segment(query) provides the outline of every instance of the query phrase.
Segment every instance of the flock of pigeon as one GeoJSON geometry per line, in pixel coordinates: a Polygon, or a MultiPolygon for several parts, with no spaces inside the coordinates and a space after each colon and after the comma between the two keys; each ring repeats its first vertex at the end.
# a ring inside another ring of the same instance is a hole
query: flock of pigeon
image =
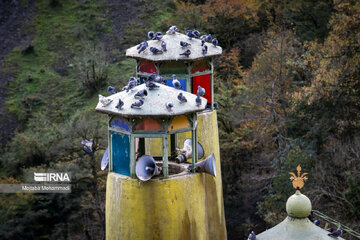
{"type": "MultiPolygon", "coordinates": [[[[154,72],[145,80],[145,84],[147,88],[139,91],[134,95],[134,99],[139,99],[131,104],[131,108],[140,109],[144,102],[145,98],[148,94],[148,91],[155,90],[161,86],[157,84],[166,84],[164,78],[154,72]]],[[[133,90],[139,83],[139,79],[134,77],[130,77],[129,82],[122,90],[128,92],[133,90]]],[[[198,85],[197,96],[195,100],[198,107],[201,105],[202,101],[200,97],[205,95],[205,89],[198,85]]],[[[104,107],[111,103],[112,99],[107,98],[99,94],[99,100],[104,107]]],[[[172,82],[173,86],[177,89],[182,89],[182,86],[180,82],[174,73],[172,82]]],[[[186,98],[181,91],[177,97],[177,98],[181,104],[188,102],[186,98]]],[[[124,104],[124,102],[119,98],[117,105],[115,107],[119,110],[121,110],[124,104]]],[[[174,106],[174,104],[170,102],[166,102],[165,106],[168,111],[171,111],[174,106]]],[[[108,86],[108,93],[113,94],[117,93],[116,88],[112,86],[108,86]]]]}
{"type": "MultiPolygon", "coordinates": [[[[188,28],[185,32],[185,33],[189,38],[189,40],[192,40],[192,38],[201,39],[202,54],[206,56],[208,49],[208,45],[207,47],[206,42],[208,43],[212,43],[215,48],[218,44],[218,40],[216,38],[212,38],[212,34],[204,35],[200,36],[200,32],[197,30],[191,30],[188,28]]],[[[154,54],[162,54],[162,53],[167,51],[166,43],[162,40],[163,36],[164,35],[160,32],[154,33],[155,32],[152,31],[148,32],[148,39],[151,40],[156,40],[161,41],[161,48],[163,49],[159,49],[154,47],[150,47],[149,50],[154,54]]],[[[139,44],[137,48],[138,49],[138,53],[144,52],[147,48],[149,46],[147,41],[145,39],[145,41],[139,44]]],[[[179,31],[177,27],[175,26],[170,25],[167,34],[175,34],[179,31]]],[[[191,46],[191,44],[187,42],[181,41],[180,42],[180,47],[185,48],[187,48],[191,46]]],[[[191,53],[191,49],[187,49],[183,52],[179,54],[184,56],[189,57],[191,53]]]]}
{"type": "MultiPolygon", "coordinates": [[[[331,232],[327,235],[335,238],[342,236],[343,233],[342,228],[340,225],[337,230],[335,230],[332,228],[328,228],[327,231],[329,232],[331,232]]],[[[248,238],[248,240],[256,240],[256,236],[253,230],[249,235],[248,238]]],[[[320,219],[318,219],[313,222],[316,226],[320,227],[320,223],[321,223],[320,219]]]]}

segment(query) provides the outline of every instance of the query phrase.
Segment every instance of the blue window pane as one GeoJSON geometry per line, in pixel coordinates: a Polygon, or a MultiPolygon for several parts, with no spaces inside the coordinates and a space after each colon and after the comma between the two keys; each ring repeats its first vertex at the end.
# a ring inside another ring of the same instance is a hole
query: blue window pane
{"type": "Polygon", "coordinates": [[[130,128],[128,124],[125,120],[121,119],[122,120],[116,119],[114,119],[111,123],[111,127],[118,128],[122,129],[126,131],[130,131],[130,128]]]}
{"type": "MultiPolygon", "coordinates": [[[[181,90],[187,91],[186,90],[186,79],[178,79],[182,87],[181,90]]],[[[166,80],[166,85],[172,87],[174,87],[172,83],[172,80],[166,80]]]]}
{"type": "Polygon", "coordinates": [[[125,175],[130,176],[130,136],[123,134],[111,133],[112,135],[112,157],[113,171],[117,173],[125,175]]]}

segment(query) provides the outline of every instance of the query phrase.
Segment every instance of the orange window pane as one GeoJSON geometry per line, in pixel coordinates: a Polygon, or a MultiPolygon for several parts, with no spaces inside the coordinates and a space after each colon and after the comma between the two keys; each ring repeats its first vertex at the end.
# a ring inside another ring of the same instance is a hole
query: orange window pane
{"type": "Polygon", "coordinates": [[[156,120],[152,119],[148,118],[150,119],[145,119],[138,124],[136,125],[135,130],[136,131],[142,130],[147,131],[154,131],[159,130],[159,131],[163,130],[163,128],[156,120]]]}
{"type": "Polygon", "coordinates": [[[154,73],[152,72],[158,73],[156,68],[154,64],[152,62],[146,61],[142,61],[144,62],[141,62],[138,68],[139,73],[140,72],[149,73],[154,73]]]}
{"type": "Polygon", "coordinates": [[[206,62],[208,61],[202,60],[196,62],[195,63],[192,68],[191,71],[192,74],[199,72],[209,71],[211,70],[211,66],[206,62]]]}

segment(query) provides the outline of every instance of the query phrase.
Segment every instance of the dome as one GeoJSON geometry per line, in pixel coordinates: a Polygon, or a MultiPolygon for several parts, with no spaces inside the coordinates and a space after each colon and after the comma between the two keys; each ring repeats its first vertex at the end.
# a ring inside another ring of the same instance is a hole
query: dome
{"type": "Polygon", "coordinates": [[[295,194],[290,197],[287,201],[286,206],[286,210],[288,214],[288,216],[296,218],[304,218],[309,216],[311,212],[312,208],[311,202],[309,198],[301,193],[298,189],[295,194]]]}

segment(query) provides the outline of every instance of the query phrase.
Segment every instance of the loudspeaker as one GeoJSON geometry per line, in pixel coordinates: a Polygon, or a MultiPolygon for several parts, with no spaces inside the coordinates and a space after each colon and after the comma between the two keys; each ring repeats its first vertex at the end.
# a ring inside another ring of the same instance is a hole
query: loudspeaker
{"type": "Polygon", "coordinates": [[[107,147],[107,148],[103,155],[101,163],[101,170],[103,170],[107,167],[109,160],[109,147],[107,147]]]}
{"type": "Polygon", "coordinates": [[[136,176],[142,181],[146,181],[150,180],[153,176],[158,175],[159,175],[162,169],[156,165],[156,163],[152,156],[148,155],[142,155],[138,160],[136,164],[136,170],[135,168],[136,174],[136,176]]]}
{"type": "Polygon", "coordinates": [[[213,152],[210,156],[209,156],[204,160],[195,164],[195,170],[199,172],[205,172],[210,174],[216,177],[216,160],[213,152]]]}
{"type": "MultiPolygon", "coordinates": [[[[192,157],[192,140],[191,138],[184,140],[184,145],[183,149],[176,149],[182,152],[181,153],[181,154],[176,157],[176,162],[179,163],[185,162],[187,159],[191,159],[192,157]]],[[[200,159],[204,157],[204,150],[201,144],[198,141],[198,159],[200,159]]]]}

